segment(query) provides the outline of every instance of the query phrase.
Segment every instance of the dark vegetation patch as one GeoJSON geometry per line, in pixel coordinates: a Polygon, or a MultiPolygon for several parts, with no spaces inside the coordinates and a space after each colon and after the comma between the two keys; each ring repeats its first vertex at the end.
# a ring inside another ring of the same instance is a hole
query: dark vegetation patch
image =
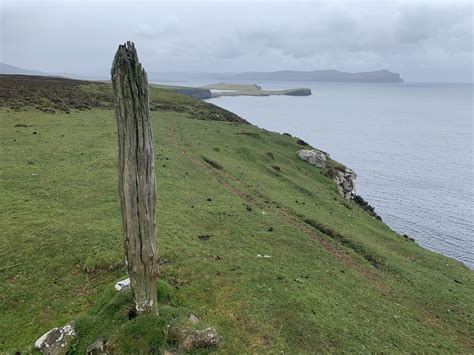
{"type": "Polygon", "coordinates": [[[212,166],[212,167],[216,169],[220,170],[224,169],[222,168],[224,167],[217,162],[208,158],[203,156],[202,159],[208,164],[212,166]]]}
{"type": "MultiPolygon", "coordinates": [[[[20,111],[29,108],[33,108],[46,113],[69,113],[73,110],[84,111],[95,109],[114,109],[114,100],[111,83],[79,80],[57,77],[18,75],[0,75],[0,107],[16,111],[20,111]]],[[[176,94],[170,89],[150,87],[150,111],[167,111],[185,113],[192,119],[249,123],[231,112],[206,102],[194,99],[185,95],[176,94]]]]}
{"type": "Polygon", "coordinates": [[[13,75],[0,75],[0,106],[18,111],[26,107],[31,107],[47,113],[62,112],[67,113],[74,109],[79,111],[88,110],[92,108],[102,108],[113,109],[112,102],[113,98],[110,84],[87,81],[75,80],[57,77],[13,75]]]}
{"type": "Polygon", "coordinates": [[[271,152],[266,152],[266,154],[265,152],[266,156],[273,160],[275,160],[274,154],[271,152]]]}
{"type": "Polygon", "coordinates": [[[349,248],[366,259],[371,265],[378,269],[382,268],[386,265],[380,257],[369,251],[364,247],[358,243],[351,239],[316,221],[312,219],[306,218],[304,222],[314,228],[349,248]]]}
{"type": "Polygon", "coordinates": [[[382,218],[375,212],[374,207],[373,207],[365,200],[359,195],[354,195],[354,199],[353,197],[354,202],[358,204],[360,206],[372,216],[378,219],[378,220],[382,220],[382,218]]]}
{"type": "Polygon", "coordinates": [[[261,137],[259,133],[246,131],[239,132],[241,133],[239,134],[243,135],[251,137],[257,139],[261,139],[261,137]]]}
{"type": "Polygon", "coordinates": [[[288,133],[284,132],[286,133],[283,133],[283,135],[287,136],[292,137],[292,135],[288,133]]]}
{"type": "Polygon", "coordinates": [[[278,172],[281,172],[281,168],[280,167],[276,165],[272,165],[271,167],[273,167],[271,168],[278,172]]]}
{"type": "Polygon", "coordinates": [[[200,235],[199,234],[198,239],[202,241],[206,241],[210,239],[210,235],[200,235]]]}
{"type": "Polygon", "coordinates": [[[308,143],[301,139],[297,139],[296,142],[298,145],[306,146],[310,145],[308,143]]]}

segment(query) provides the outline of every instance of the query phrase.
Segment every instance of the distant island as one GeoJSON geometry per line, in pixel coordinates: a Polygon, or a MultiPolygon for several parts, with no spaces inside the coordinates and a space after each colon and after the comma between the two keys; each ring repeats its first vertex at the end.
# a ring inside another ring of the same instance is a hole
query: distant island
{"type": "Polygon", "coordinates": [[[399,73],[394,73],[387,70],[380,70],[376,71],[352,73],[332,70],[297,71],[287,70],[282,71],[266,72],[221,73],[196,73],[176,72],[150,73],[149,75],[152,80],[162,81],[167,80],[181,81],[194,80],[202,80],[211,79],[229,82],[245,80],[260,81],[297,81],[320,82],[354,82],[377,83],[402,83],[403,81],[399,73]]]}

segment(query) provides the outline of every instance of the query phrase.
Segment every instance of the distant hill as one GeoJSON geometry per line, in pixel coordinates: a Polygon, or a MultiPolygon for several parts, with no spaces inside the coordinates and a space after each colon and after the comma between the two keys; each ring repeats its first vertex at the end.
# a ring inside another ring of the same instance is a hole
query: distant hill
{"type": "Polygon", "coordinates": [[[265,72],[250,72],[235,74],[234,78],[241,80],[255,80],[278,81],[306,81],[329,82],[368,82],[391,83],[399,83],[404,81],[400,78],[400,74],[391,72],[387,70],[383,70],[367,72],[353,73],[343,72],[335,70],[298,71],[287,71],[265,72]]]}
{"type": "MultiPolygon", "coordinates": [[[[153,81],[173,81],[204,80],[209,79],[232,82],[237,80],[268,81],[302,81],[325,82],[357,82],[380,83],[399,83],[403,82],[399,74],[384,70],[354,73],[343,72],[334,70],[297,71],[285,70],[284,71],[264,72],[222,73],[190,72],[149,72],[148,77],[153,81]]],[[[107,80],[108,76],[85,76],[69,73],[58,73],[52,74],[34,70],[26,69],[3,63],[0,63],[0,74],[40,75],[45,76],[62,76],[82,80],[107,80]]]]}
{"type": "Polygon", "coordinates": [[[10,74],[31,75],[50,75],[50,74],[43,72],[40,71],[21,68],[11,65],[3,63],[0,63],[0,74],[10,74]]]}
{"type": "Polygon", "coordinates": [[[246,80],[285,81],[303,81],[326,82],[358,82],[381,83],[401,83],[403,80],[398,73],[394,73],[387,70],[383,70],[367,72],[351,73],[334,70],[298,71],[283,70],[285,71],[265,72],[222,73],[188,73],[178,72],[152,73],[148,76],[152,79],[161,80],[175,80],[177,81],[203,79],[215,79],[228,81],[241,80],[246,80]]]}

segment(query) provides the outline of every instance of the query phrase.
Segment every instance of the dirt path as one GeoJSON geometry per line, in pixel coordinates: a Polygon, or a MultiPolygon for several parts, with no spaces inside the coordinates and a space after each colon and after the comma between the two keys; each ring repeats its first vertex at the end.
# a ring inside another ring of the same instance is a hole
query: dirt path
{"type": "MultiPolygon", "coordinates": [[[[387,277],[374,267],[367,265],[361,260],[356,259],[344,246],[335,244],[334,240],[329,237],[319,233],[286,208],[280,205],[279,208],[273,208],[273,212],[277,213],[290,225],[301,231],[303,235],[318,243],[344,266],[355,271],[365,279],[380,292],[382,296],[387,297],[398,306],[417,310],[420,318],[427,326],[437,329],[437,331],[443,331],[444,327],[441,319],[425,308],[413,300],[405,299],[395,290],[386,284],[381,278],[387,277]]],[[[216,170],[211,167],[201,159],[194,158],[183,146],[178,143],[176,128],[173,128],[171,134],[173,143],[180,152],[184,156],[195,166],[205,173],[226,190],[242,200],[244,203],[264,210],[269,208],[269,200],[262,196],[255,196],[244,192],[250,188],[238,178],[223,170],[216,170]],[[231,181],[239,187],[232,186],[228,181],[231,181]]]]}

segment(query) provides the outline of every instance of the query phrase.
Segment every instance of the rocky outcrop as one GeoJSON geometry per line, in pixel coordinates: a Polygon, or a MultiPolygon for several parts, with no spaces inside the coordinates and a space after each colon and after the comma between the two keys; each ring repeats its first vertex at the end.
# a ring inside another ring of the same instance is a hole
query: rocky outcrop
{"type": "MultiPolygon", "coordinates": [[[[335,183],[338,191],[344,198],[348,200],[352,199],[355,195],[355,185],[356,173],[352,170],[341,165],[334,168],[329,168],[328,174],[332,179],[335,183]]],[[[302,159],[306,161],[310,164],[320,168],[327,168],[327,161],[329,158],[329,154],[323,151],[316,149],[307,150],[303,149],[298,151],[298,156],[302,159]]]]}
{"type": "Polygon", "coordinates": [[[343,169],[345,170],[337,170],[333,178],[333,180],[336,184],[338,190],[341,195],[347,200],[352,199],[355,193],[355,180],[357,177],[356,173],[352,170],[348,168],[343,169]]]}
{"type": "Polygon", "coordinates": [[[314,149],[310,150],[306,150],[302,149],[297,152],[299,157],[304,160],[308,162],[310,164],[316,166],[320,168],[324,168],[326,166],[326,162],[329,155],[326,153],[320,150],[314,149]]]}
{"type": "Polygon", "coordinates": [[[62,355],[68,353],[71,347],[77,338],[77,334],[75,328],[75,324],[73,320],[67,324],[61,327],[57,327],[52,329],[40,337],[35,343],[35,348],[39,350],[43,355],[62,355]]]}

